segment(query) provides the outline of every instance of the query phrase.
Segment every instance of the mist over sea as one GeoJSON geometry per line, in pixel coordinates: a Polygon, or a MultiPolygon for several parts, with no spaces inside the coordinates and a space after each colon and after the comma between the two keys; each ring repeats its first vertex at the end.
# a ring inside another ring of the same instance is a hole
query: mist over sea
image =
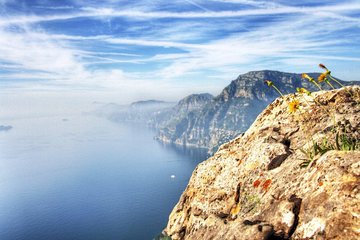
{"type": "Polygon", "coordinates": [[[74,114],[69,116],[33,117],[9,119],[0,124],[12,125],[12,129],[0,132],[0,240],[62,240],[151,239],[165,227],[169,213],[178,200],[197,164],[206,158],[204,151],[194,149],[190,150],[160,144],[153,139],[154,133],[145,127],[138,125],[116,123],[89,115],[74,114]]]}

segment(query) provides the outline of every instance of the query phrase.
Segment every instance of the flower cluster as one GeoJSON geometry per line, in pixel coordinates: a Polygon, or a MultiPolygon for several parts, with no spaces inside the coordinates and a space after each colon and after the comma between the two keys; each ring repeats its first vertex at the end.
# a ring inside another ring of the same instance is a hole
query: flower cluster
{"type": "Polygon", "coordinates": [[[302,77],[303,79],[307,79],[308,80],[319,88],[319,90],[322,90],[321,86],[317,83],[316,83],[315,79],[309,76],[308,74],[304,73],[303,72],[302,77]]]}
{"type": "MultiPolygon", "coordinates": [[[[318,81],[321,82],[325,81],[332,89],[335,89],[333,85],[330,83],[330,79],[331,80],[335,82],[342,87],[344,87],[344,85],[342,84],[335,78],[331,75],[331,71],[323,64],[321,64],[320,62],[319,67],[325,70],[325,72],[321,73],[318,78],[318,81]]],[[[351,96],[351,93],[350,94],[351,96]]]]}
{"type": "Polygon", "coordinates": [[[296,89],[298,93],[303,94],[307,94],[309,97],[311,94],[311,92],[304,88],[298,88],[296,89]]]}
{"type": "Polygon", "coordinates": [[[330,82],[329,78],[331,75],[331,71],[329,71],[325,65],[320,63],[319,66],[321,68],[325,70],[325,72],[321,73],[318,78],[318,82],[320,82],[320,83],[325,81],[332,89],[335,89],[331,83],[330,82]]]}
{"type": "MultiPolygon", "coordinates": [[[[320,90],[322,90],[321,86],[319,85],[323,82],[324,82],[329,85],[332,89],[336,88],[331,84],[330,80],[334,81],[335,82],[342,87],[344,87],[338,80],[333,77],[332,78],[331,72],[324,64],[320,63],[319,66],[321,69],[326,70],[318,76],[317,81],[312,77],[305,73],[301,74],[302,79],[306,79],[307,80],[313,84],[320,90]]],[[[300,101],[295,98],[294,98],[288,103],[289,111],[290,113],[294,113],[298,110],[300,109],[300,101]]],[[[269,87],[273,87],[281,96],[284,96],[280,90],[276,87],[272,81],[268,80],[264,81],[269,87]]],[[[311,96],[311,92],[304,88],[298,88],[297,87],[296,92],[300,94],[307,94],[305,95],[311,96]]]]}
{"type": "MultiPolygon", "coordinates": [[[[290,113],[294,113],[298,110],[300,109],[300,102],[296,99],[294,98],[293,100],[289,102],[289,111],[290,113]]],[[[265,80],[264,83],[266,83],[269,87],[273,87],[281,96],[284,96],[280,90],[275,86],[273,82],[269,80],[265,80]]],[[[310,95],[311,93],[307,90],[304,88],[297,88],[297,91],[300,93],[305,93],[310,95]]]]}

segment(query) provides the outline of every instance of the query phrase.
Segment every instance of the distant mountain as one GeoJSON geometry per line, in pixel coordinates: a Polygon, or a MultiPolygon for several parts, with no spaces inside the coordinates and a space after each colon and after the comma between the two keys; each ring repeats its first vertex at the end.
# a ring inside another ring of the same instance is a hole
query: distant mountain
{"type": "MultiPolygon", "coordinates": [[[[251,124],[262,110],[279,95],[274,89],[267,86],[263,81],[270,80],[285,94],[295,92],[297,87],[304,87],[311,91],[319,90],[310,82],[301,78],[301,74],[287,73],[276,71],[264,70],[262,71],[253,71],[241,75],[230,83],[217,97],[213,98],[210,94],[200,95],[192,95],[187,97],[182,100],[170,111],[173,113],[168,115],[168,120],[157,125],[159,130],[156,138],[162,141],[184,145],[201,147],[210,149],[212,151],[216,150],[218,146],[232,139],[246,130],[251,124]]],[[[347,85],[354,84],[357,82],[347,82],[339,80],[342,84],[347,85]]],[[[318,73],[310,73],[309,75],[315,78],[320,74],[318,73]]],[[[329,89],[329,86],[322,84],[323,89],[329,89]]]]}
{"type": "Polygon", "coordinates": [[[173,108],[178,112],[184,113],[187,112],[191,112],[191,111],[200,109],[214,98],[215,97],[208,93],[202,93],[200,94],[193,94],[186,97],[179,101],[177,105],[173,108]]]}
{"type": "MultiPolygon", "coordinates": [[[[186,97],[179,101],[175,106],[170,109],[164,110],[157,113],[152,120],[152,126],[158,129],[165,131],[170,135],[174,134],[177,130],[176,129],[179,123],[190,114],[198,112],[200,110],[213,99],[212,95],[208,93],[202,93],[200,94],[193,94],[186,97]]],[[[165,142],[171,142],[164,139],[161,139],[165,142]]]]}
{"type": "Polygon", "coordinates": [[[122,122],[134,122],[147,124],[151,125],[152,122],[155,116],[160,111],[165,111],[169,109],[175,105],[175,103],[156,100],[147,100],[141,101],[134,102],[129,105],[121,105],[113,103],[104,104],[97,108],[94,113],[99,116],[104,117],[113,121],[122,122]]]}
{"type": "Polygon", "coordinates": [[[151,108],[159,106],[159,105],[168,104],[168,102],[157,100],[142,100],[144,101],[139,101],[131,103],[129,107],[142,109],[145,108],[151,108]]]}
{"type": "Polygon", "coordinates": [[[8,131],[12,129],[13,127],[9,125],[0,125],[0,132],[3,131],[8,131]]]}

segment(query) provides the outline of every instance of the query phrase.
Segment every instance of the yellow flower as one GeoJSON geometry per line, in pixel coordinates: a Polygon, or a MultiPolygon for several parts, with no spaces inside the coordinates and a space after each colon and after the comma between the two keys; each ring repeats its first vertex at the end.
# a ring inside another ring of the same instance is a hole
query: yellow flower
{"type": "Polygon", "coordinates": [[[272,81],[268,80],[263,81],[269,86],[273,86],[274,85],[272,81]]]}
{"type": "Polygon", "coordinates": [[[319,90],[322,90],[321,86],[315,82],[314,78],[310,77],[308,74],[304,73],[303,72],[302,77],[303,79],[307,79],[312,83],[317,86],[318,89],[319,87],[319,90]]]}
{"type": "Polygon", "coordinates": [[[303,73],[302,76],[303,79],[307,79],[312,82],[313,81],[315,80],[307,74],[305,73],[303,73]]]}
{"type": "Polygon", "coordinates": [[[294,99],[288,104],[289,108],[289,111],[290,113],[294,113],[299,109],[300,103],[298,100],[294,99]]]}
{"type": "Polygon", "coordinates": [[[319,75],[318,80],[320,82],[324,82],[322,81],[326,80],[327,73],[323,73],[319,75]]]}
{"type": "Polygon", "coordinates": [[[304,88],[296,88],[297,92],[300,93],[304,93],[308,95],[311,95],[311,92],[304,88]]]}

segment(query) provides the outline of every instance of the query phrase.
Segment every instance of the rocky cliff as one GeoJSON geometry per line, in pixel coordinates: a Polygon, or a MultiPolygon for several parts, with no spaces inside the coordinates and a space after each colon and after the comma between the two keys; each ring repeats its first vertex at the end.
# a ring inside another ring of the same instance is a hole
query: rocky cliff
{"type": "Polygon", "coordinates": [[[171,143],[175,143],[181,145],[193,145],[197,146],[202,145],[200,139],[196,139],[196,142],[192,142],[193,138],[187,135],[188,129],[191,128],[191,123],[189,126],[189,119],[199,119],[202,109],[213,100],[213,95],[206,93],[199,94],[192,94],[182,99],[172,108],[166,111],[162,111],[157,114],[154,118],[155,127],[159,130],[156,138],[161,141],[171,143]]]}
{"type": "MultiPolygon", "coordinates": [[[[260,114],[250,128],[241,136],[221,146],[213,156],[197,166],[184,192],[171,214],[165,231],[173,240],[182,239],[242,239],[246,240],[271,239],[360,239],[360,151],[344,151],[355,148],[359,150],[360,134],[360,86],[353,86],[346,89],[316,92],[309,96],[305,94],[289,95],[276,99],[260,114]],[[289,103],[296,103],[296,106],[290,105],[295,112],[289,113],[289,103]]],[[[272,98],[257,92],[233,92],[231,87],[226,90],[230,95],[244,95],[250,98],[272,98]]],[[[294,83],[288,83],[289,87],[293,87],[294,83]]],[[[223,93],[224,98],[228,95],[223,93]]]]}
{"type": "MultiPolygon", "coordinates": [[[[308,81],[301,78],[301,74],[287,73],[276,71],[263,70],[265,71],[253,71],[241,75],[235,80],[230,83],[218,96],[213,99],[209,97],[203,106],[187,112],[181,112],[181,114],[169,115],[168,122],[159,125],[159,130],[158,139],[167,142],[171,142],[183,145],[188,145],[207,148],[212,152],[220,145],[232,139],[246,130],[264,108],[278,96],[278,93],[274,91],[264,84],[264,80],[270,80],[285,93],[295,92],[297,87],[304,87],[312,91],[317,90],[315,86],[308,81]]],[[[317,73],[308,74],[316,78],[319,74],[317,73]]],[[[322,87],[325,89],[330,89],[325,83],[322,87]]],[[[354,83],[341,81],[344,85],[354,83]]]]}

